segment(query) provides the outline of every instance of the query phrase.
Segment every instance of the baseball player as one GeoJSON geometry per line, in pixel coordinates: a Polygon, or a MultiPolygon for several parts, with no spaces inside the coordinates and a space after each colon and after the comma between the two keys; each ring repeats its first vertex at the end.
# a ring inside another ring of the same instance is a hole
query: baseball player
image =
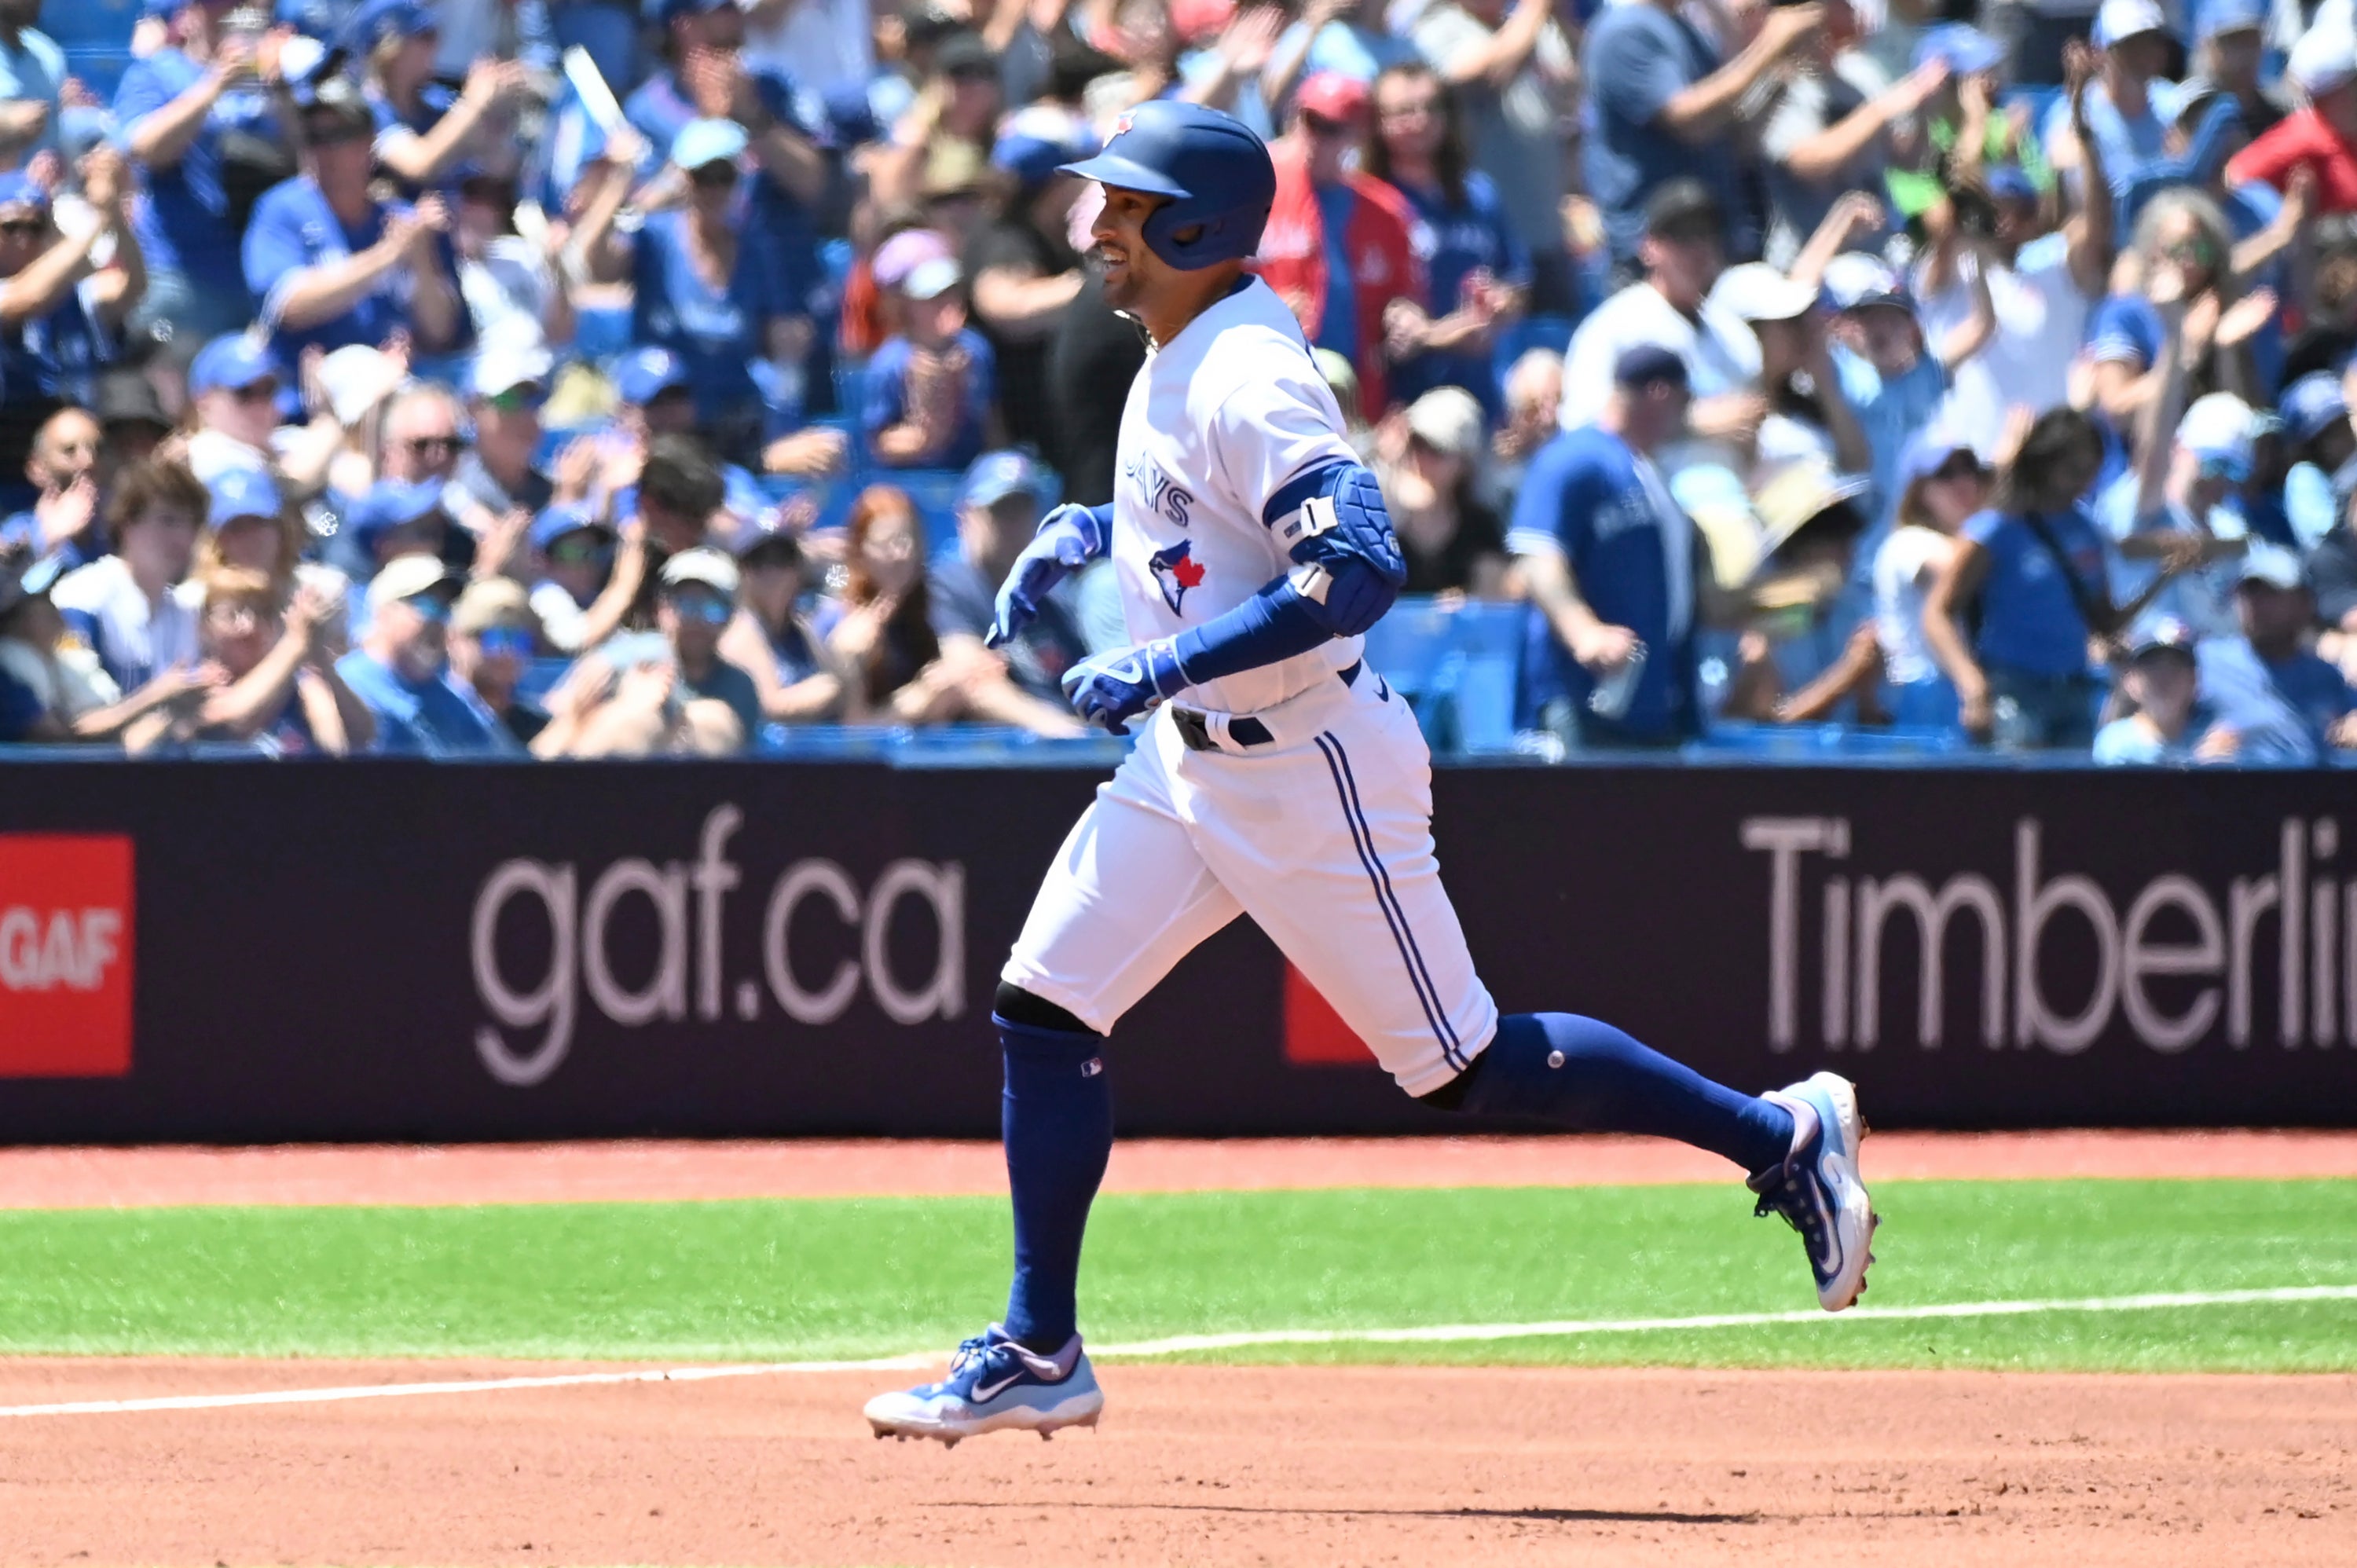
{"type": "Polygon", "coordinates": [[[1004,1320],[961,1345],[944,1380],[877,1397],[865,1409],[876,1434],[940,1438],[1096,1423],[1104,1400],[1077,1333],[1075,1288],[1086,1219],[1114,1135],[1104,1036],[1185,954],[1242,913],[1256,920],[1411,1095],[1449,1111],[1542,1118],[1573,1128],[1667,1135],[1723,1155],[1747,1171],[1760,1214],[1779,1213],[1802,1234],[1823,1307],[1840,1311],[1863,1291],[1875,1219],[1857,1166],[1862,1126],[1852,1085],[1828,1072],[1757,1098],[1717,1085],[1601,1022],[1564,1013],[1501,1016],[1476,972],[1434,859],[1428,751],[1407,705],[1361,658],[1361,635],[1392,605],[1405,572],[1374,476],[1358,462],[1297,321],[1244,263],[1258,247],[1275,184],[1266,147],[1236,120],[1195,105],[1156,100],[1126,115],[1101,155],[1066,168],[1104,188],[1093,237],[1108,302],[1142,323],[1153,344],[1122,414],[1114,503],[1051,511],[1001,588],[991,641],[1012,638],[1058,580],[1095,556],[1112,556],[1133,646],[1075,664],[1062,684],[1082,717],[1139,741],[1062,844],[1002,974],[992,1015],[1004,1048],[1003,1132],[1014,1207],[1015,1273],[1004,1320]]]}

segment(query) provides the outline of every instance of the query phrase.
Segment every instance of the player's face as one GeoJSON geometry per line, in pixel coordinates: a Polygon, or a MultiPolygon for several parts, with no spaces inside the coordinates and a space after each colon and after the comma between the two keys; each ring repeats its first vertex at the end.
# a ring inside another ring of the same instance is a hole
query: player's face
{"type": "Polygon", "coordinates": [[[1135,308],[1163,274],[1164,269],[1145,243],[1143,230],[1146,221],[1166,199],[1116,187],[1105,187],[1103,205],[1091,231],[1094,254],[1102,267],[1106,302],[1118,311],[1135,308]]]}

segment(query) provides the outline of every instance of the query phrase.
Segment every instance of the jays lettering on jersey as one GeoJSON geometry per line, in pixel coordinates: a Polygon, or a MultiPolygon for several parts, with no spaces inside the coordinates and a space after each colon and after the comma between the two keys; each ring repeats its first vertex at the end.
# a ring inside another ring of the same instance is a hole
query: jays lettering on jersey
{"type": "MultiPolygon", "coordinates": [[[[1265,283],[1252,277],[1149,355],[1129,392],[1121,424],[1112,549],[1128,637],[1138,642],[1178,634],[1233,608],[1290,570],[1286,518],[1266,515],[1272,499],[1306,470],[1358,459],[1343,435],[1343,420],[1290,311],[1265,283]]],[[[1189,706],[1242,714],[1274,706],[1360,658],[1358,639],[1335,639],[1304,655],[1188,689],[1180,697],[1189,706]]]]}

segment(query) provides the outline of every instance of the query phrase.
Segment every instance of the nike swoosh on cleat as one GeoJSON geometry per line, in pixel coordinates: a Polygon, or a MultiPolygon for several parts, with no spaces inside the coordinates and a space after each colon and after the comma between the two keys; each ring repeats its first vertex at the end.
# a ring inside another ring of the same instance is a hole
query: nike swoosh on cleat
{"type": "Polygon", "coordinates": [[[996,1385],[986,1386],[977,1385],[971,1397],[975,1403],[986,1402],[1021,1380],[1023,1372],[1019,1369],[996,1385]]]}

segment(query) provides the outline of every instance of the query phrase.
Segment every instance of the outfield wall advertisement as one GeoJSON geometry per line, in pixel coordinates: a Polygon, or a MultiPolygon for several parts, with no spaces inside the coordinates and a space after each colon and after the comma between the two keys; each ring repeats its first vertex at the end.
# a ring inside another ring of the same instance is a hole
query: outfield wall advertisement
{"type": "MultiPolygon", "coordinates": [[[[385,762],[331,766],[47,764],[9,768],[0,811],[0,1139],[403,1140],[795,1133],[990,1135],[999,1114],[988,998],[1039,875],[1102,775],[1076,769],[896,768],[873,764],[472,767],[385,762]]],[[[1858,1079],[1878,1125],[2357,1124],[2357,843],[2341,848],[2351,775],[1496,767],[1436,776],[1440,858],[1477,959],[1504,1008],[1591,1011],[1734,1083],[1763,1088],[1829,1065],[1858,1079]]],[[[1246,923],[1189,958],[1118,1032],[1110,1059],[1127,1130],[1197,1133],[1450,1131],[1466,1124],[1404,1101],[1317,995],[1246,923]]]]}

